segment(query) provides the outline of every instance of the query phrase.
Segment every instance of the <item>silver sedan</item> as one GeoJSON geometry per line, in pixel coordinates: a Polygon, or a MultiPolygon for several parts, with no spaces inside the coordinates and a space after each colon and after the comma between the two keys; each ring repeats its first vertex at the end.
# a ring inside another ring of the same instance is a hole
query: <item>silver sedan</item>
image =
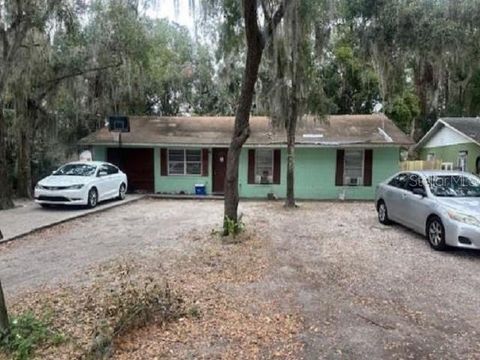
{"type": "Polygon", "coordinates": [[[395,222],[399,223],[425,236],[433,249],[438,250],[443,250],[450,246],[474,249],[480,249],[480,178],[471,174],[462,172],[442,171],[413,171],[398,173],[376,187],[376,205],[379,221],[385,225],[395,222]]]}

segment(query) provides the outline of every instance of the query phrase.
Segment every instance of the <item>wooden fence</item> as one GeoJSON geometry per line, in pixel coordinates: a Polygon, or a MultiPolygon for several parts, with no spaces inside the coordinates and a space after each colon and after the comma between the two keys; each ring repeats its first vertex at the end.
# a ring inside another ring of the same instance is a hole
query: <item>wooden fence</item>
{"type": "Polygon", "coordinates": [[[401,171],[406,171],[427,170],[438,170],[442,169],[442,161],[440,160],[424,161],[426,160],[416,160],[414,161],[404,161],[400,162],[400,165],[401,171]]]}

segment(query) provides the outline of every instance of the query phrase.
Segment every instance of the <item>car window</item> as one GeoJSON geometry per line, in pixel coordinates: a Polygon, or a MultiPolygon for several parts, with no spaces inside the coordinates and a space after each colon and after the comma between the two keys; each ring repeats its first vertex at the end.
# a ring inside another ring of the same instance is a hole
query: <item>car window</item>
{"type": "Polygon", "coordinates": [[[408,180],[408,175],[410,174],[405,173],[401,173],[392,179],[388,184],[397,188],[402,188],[402,189],[406,187],[406,184],[408,180]]]}
{"type": "Polygon", "coordinates": [[[55,176],[91,176],[95,174],[96,168],[95,166],[87,164],[68,164],[63,166],[57,170],[52,174],[55,176]]]}
{"type": "Polygon", "coordinates": [[[480,197],[480,179],[474,176],[454,175],[437,175],[428,177],[427,181],[430,187],[430,190],[434,196],[441,197],[480,197]]]}
{"type": "Polygon", "coordinates": [[[110,165],[105,165],[107,169],[107,173],[110,175],[117,174],[119,171],[117,167],[110,165]]]}
{"type": "Polygon", "coordinates": [[[425,190],[422,180],[420,176],[416,174],[411,174],[406,178],[408,179],[405,184],[405,189],[413,192],[414,189],[421,189],[425,190]]]}
{"type": "Polygon", "coordinates": [[[98,175],[101,172],[105,172],[105,173],[109,174],[108,169],[106,165],[101,165],[99,168],[98,175]]]}

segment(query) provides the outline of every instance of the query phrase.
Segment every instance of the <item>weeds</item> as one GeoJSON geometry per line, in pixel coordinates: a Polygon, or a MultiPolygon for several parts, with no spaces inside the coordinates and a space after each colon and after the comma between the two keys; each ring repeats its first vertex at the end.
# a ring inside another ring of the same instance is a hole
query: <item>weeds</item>
{"type": "Polygon", "coordinates": [[[15,317],[13,317],[11,321],[9,333],[5,335],[0,341],[0,347],[6,352],[11,354],[14,359],[22,360],[30,358],[36,348],[41,345],[58,345],[64,341],[64,337],[62,334],[51,329],[50,322],[47,317],[40,319],[35,317],[32,313],[28,312],[15,317]]]}
{"type": "Polygon", "coordinates": [[[246,227],[244,222],[242,220],[243,215],[242,214],[238,217],[237,221],[226,216],[224,220],[224,226],[223,228],[224,232],[224,236],[231,236],[235,237],[236,236],[240,233],[244,231],[246,227]]]}
{"type": "Polygon", "coordinates": [[[144,326],[153,321],[160,324],[164,324],[184,315],[183,301],[173,293],[167,284],[160,286],[154,282],[152,278],[134,279],[130,272],[131,268],[127,265],[120,265],[114,282],[118,285],[107,294],[106,298],[100,300],[100,304],[107,304],[99,315],[93,341],[86,358],[91,359],[108,358],[113,352],[112,346],[115,339],[122,336],[130,330],[144,326]]]}

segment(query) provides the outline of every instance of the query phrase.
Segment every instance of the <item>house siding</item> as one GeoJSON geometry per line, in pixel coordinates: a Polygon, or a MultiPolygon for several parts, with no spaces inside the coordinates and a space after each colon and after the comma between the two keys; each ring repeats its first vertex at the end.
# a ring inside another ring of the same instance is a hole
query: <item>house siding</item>
{"type": "Polygon", "coordinates": [[[476,144],[471,142],[469,143],[459,144],[444,146],[437,147],[423,148],[419,152],[421,160],[427,160],[428,154],[433,153],[437,159],[439,159],[443,162],[448,162],[453,163],[454,168],[457,163],[458,155],[460,151],[468,151],[467,162],[467,171],[474,173],[476,172],[476,160],[480,155],[480,147],[476,144]]]}
{"type": "MultiPolygon", "coordinates": [[[[336,186],[335,181],[337,149],[333,148],[298,148],[294,151],[296,155],[295,174],[295,195],[297,199],[323,199],[328,200],[337,199],[341,196],[346,199],[357,200],[373,200],[376,185],[399,170],[399,157],[400,147],[385,147],[373,148],[372,177],[372,186],[336,186]]],[[[194,193],[194,185],[200,183],[205,184],[208,195],[212,192],[212,153],[210,148],[209,155],[209,176],[161,176],[160,149],[158,146],[154,151],[154,167],[155,193],[182,193],[190,194],[194,193]]],[[[280,184],[271,184],[265,185],[248,183],[248,148],[244,148],[240,154],[239,177],[239,193],[242,198],[266,198],[270,192],[281,198],[285,197],[286,187],[287,154],[285,148],[281,148],[280,184]]],[[[106,148],[101,146],[93,146],[93,152],[95,160],[106,161],[106,148]]]]}

